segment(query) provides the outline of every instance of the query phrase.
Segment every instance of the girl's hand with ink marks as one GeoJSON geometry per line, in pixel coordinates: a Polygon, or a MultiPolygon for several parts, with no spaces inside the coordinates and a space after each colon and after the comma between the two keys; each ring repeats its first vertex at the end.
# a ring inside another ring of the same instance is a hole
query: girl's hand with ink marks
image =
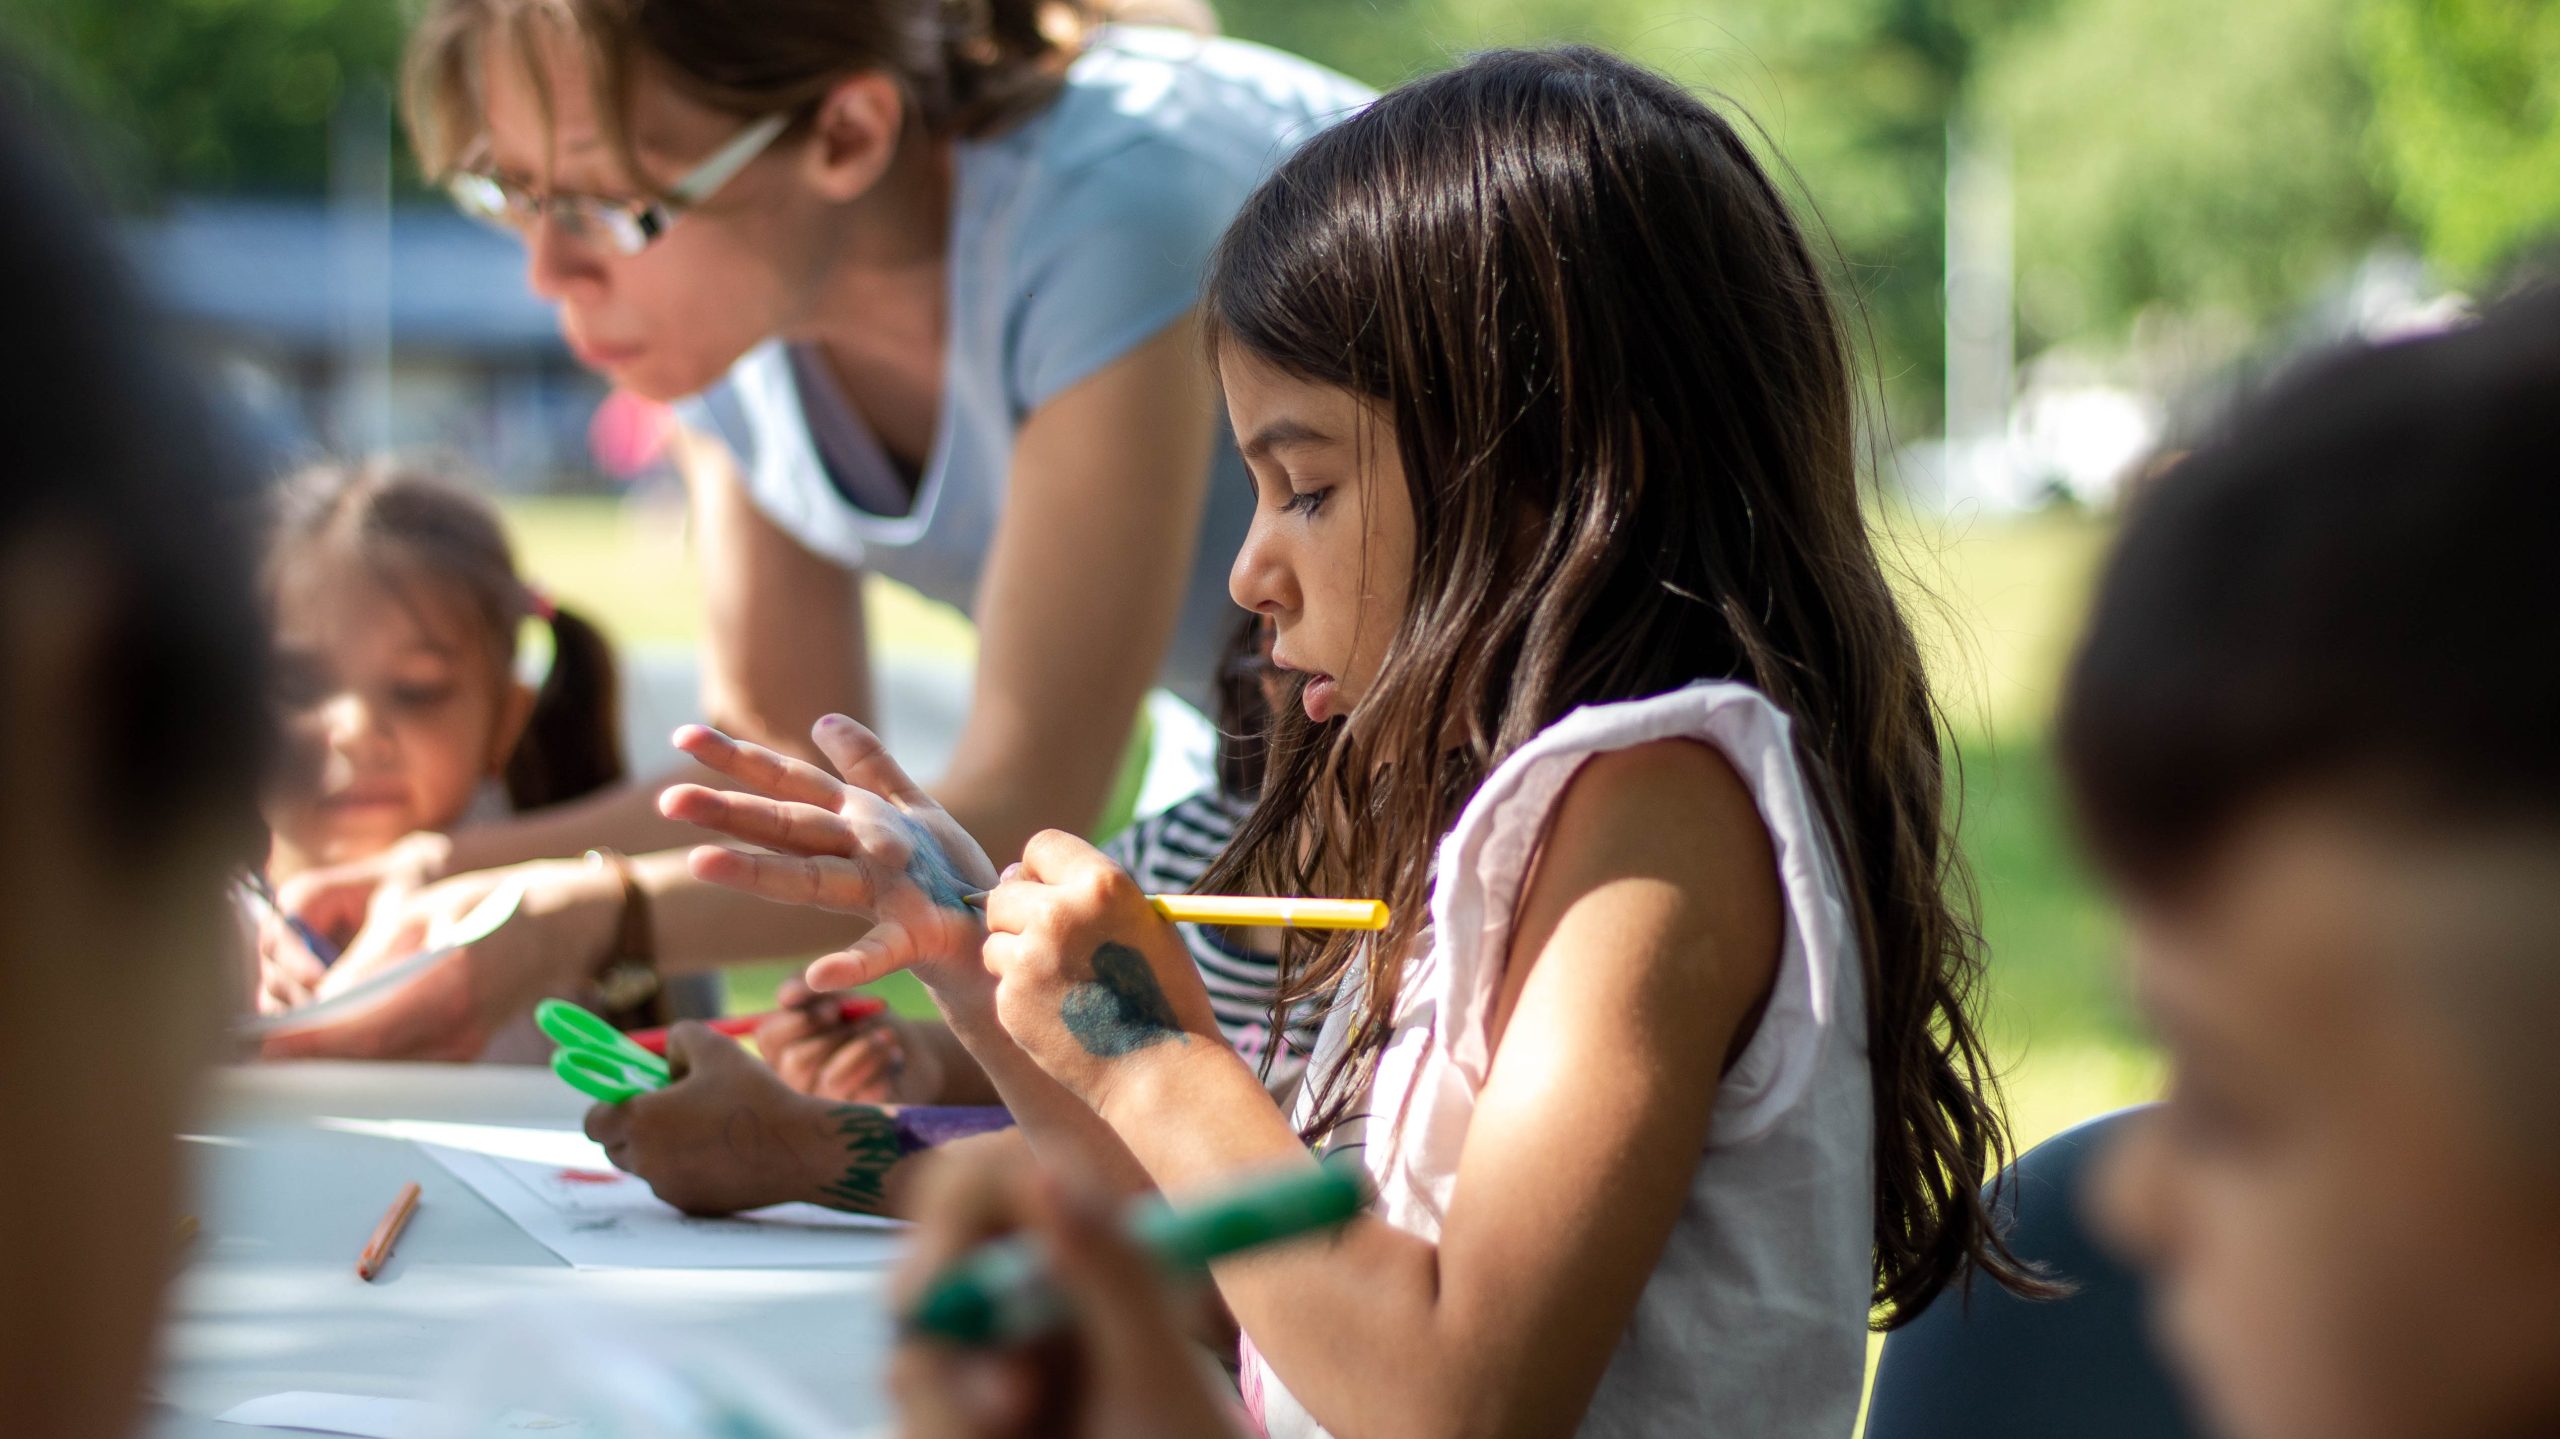
{"type": "Polygon", "coordinates": [[[872,732],[842,715],[828,715],[812,727],[813,740],[842,776],[703,726],[685,726],[673,738],[678,749],[743,786],[736,793],[687,784],[670,787],[659,799],[664,816],[715,830],[769,853],[705,846],[692,850],[688,863],[695,877],[774,900],[861,914],[874,922],[863,940],[810,964],[806,982],[819,989],[851,988],[909,968],[947,1000],[984,993],[988,982],[976,959],[983,926],[965,896],[992,883],[994,870],[975,841],[898,766],[872,732]]]}
{"type": "Polygon", "coordinates": [[[583,1128],[617,1167],[644,1180],[661,1200],[692,1215],[724,1215],[794,1200],[855,1212],[888,1215],[894,1170],[899,1188],[905,1184],[900,1144],[891,1115],[874,1106],[833,1103],[794,1091],[738,1044],[700,1024],[686,1021],[669,1032],[668,1057],[676,1079],[664,1089],[617,1104],[598,1104],[589,1110],[583,1128]]]}
{"type": "Polygon", "coordinates": [[[1101,1113],[1108,1092],[1135,1070],[1206,1044],[1211,1052],[1233,1058],[1213,1017],[1205,987],[1174,927],[1155,913],[1133,879],[1086,841],[1054,829],[1036,835],[985,902],[989,934],[982,949],[985,968],[995,979],[996,1016],[1012,1039],[1055,1079],[1101,1113]]]}
{"type": "Polygon", "coordinates": [[[1012,1436],[1110,1436],[1114,1439],[1236,1439],[1246,1431],[1235,1421],[1233,1392],[1206,1352],[1185,1335],[1183,1297],[1168,1285],[1161,1267],[1120,1232],[1111,1200],[1100,1194],[1067,1188],[1033,1161],[1026,1146],[953,1147],[919,1180],[915,1206],[917,1224],[894,1286],[902,1312],[945,1268],[982,1243],[1020,1229],[1037,1242],[1073,1316],[1066,1331],[1019,1347],[962,1349],[910,1337],[897,1349],[888,1375],[905,1434],[914,1439],[1006,1439],[1012,1436]]]}

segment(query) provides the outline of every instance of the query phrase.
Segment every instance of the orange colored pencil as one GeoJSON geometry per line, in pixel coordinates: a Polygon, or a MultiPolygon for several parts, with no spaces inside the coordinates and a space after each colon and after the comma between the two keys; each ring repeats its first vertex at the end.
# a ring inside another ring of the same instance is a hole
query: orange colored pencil
{"type": "Polygon", "coordinates": [[[361,1254],[357,1268],[360,1279],[370,1282],[375,1279],[386,1263],[397,1240],[418,1207],[421,1195],[419,1183],[412,1181],[405,1185],[392,1206],[378,1225],[361,1254]]]}

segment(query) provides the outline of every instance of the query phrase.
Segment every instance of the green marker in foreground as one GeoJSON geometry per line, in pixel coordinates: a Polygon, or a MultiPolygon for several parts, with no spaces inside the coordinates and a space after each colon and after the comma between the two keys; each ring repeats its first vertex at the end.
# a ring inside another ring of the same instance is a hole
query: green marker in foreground
{"type": "MultiPolygon", "coordinates": [[[[1197,1270],[1218,1258],[1338,1226],[1358,1214],[1365,1205],[1365,1187],[1349,1165],[1321,1164],[1192,1198],[1178,1211],[1156,1197],[1131,1203],[1121,1222],[1133,1242],[1169,1270],[1197,1270]]],[[[960,1344],[981,1345],[1020,1342],[1052,1329],[1067,1317],[1066,1301],[1046,1279],[1046,1261],[1033,1244],[1018,1236],[985,1244],[944,1271],[903,1321],[906,1331],[960,1344]]]]}

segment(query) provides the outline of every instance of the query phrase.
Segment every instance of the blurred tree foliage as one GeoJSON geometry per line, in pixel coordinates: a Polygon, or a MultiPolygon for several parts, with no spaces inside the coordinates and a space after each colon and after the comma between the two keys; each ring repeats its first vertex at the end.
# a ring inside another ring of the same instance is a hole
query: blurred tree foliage
{"type": "Polygon", "coordinates": [[[2250,321],[2279,315],[2348,265],[2387,227],[2388,213],[2366,174],[2360,144],[2370,103],[2351,56],[2349,5],[2333,0],[2074,0],[2004,34],[1988,47],[1976,82],[1975,106],[2011,136],[2017,204],[2016,241],[2021,350],[2076,334],[2119,332],[2141,309],[2164,300],[2183,310],[2218,309],[2250,321]]]}
{"type": "Polygon", "coordinates": [[[27,53],[40,78],[86,115],[111,177],[130,194],[151,195],[182,190],[320,190],[327,181],[330,118],[351,78],[391,76],[405,24],[395,0],[0,0],[0,34],[13,49],[27,53]]]}
{"type": "MultiPolygon", "coordinates": [[[[2456,279],[2478,277],[2560,220],[2560,4],[2518,0],[1631,0],[1213,0],[1228,30],[1310,56],[1382,87],[1489,45],[1582,41],[1616,48],[1747,111],[1801,182],[1838,245],[1845,290],[1861,300],[1894,435],[1909,438],[1935,430],[1940,382],[1946,133],[1951,120],[2005,132],[2015,159],[2022,350],[2062,337],[2115,334],[2146,307],[2222,311],[2248,324],[2284,314],[2383,235],[2409,233],[2456,279]]],[[[0,31],[93,119],[129,194],[182,190],[318,190],[327,181],[329,118],[350,83],[391,75],[403,26],[400,0],[0,0],[0,31]]]]}
{"type": "Polygon", "coordinates": [[[1490,46],[1577,41],[1614,48],[1748,112],[1812,198],[1841,255],[1844,291],[1862,300],[1893,434],[1905,438],[1935,430],[1943,362],[1941,293],[1946,120],[1966,85],[1982,38],[2043,9],[2049,0],[1746,0],[1704,7],[1689,0],[1217,0],[1227,30],[1309,56],[1374,84],[1386,85],[1490,46]]]}
{"type": "Polygon", "coordinates": [[[2373,152],[2388,191],[2430,260],[2456,279],[2473,282],[2560,230],[2560,5],[2523,0],[2369,0],[2357,36],[2374,91],[2373,152]]]}

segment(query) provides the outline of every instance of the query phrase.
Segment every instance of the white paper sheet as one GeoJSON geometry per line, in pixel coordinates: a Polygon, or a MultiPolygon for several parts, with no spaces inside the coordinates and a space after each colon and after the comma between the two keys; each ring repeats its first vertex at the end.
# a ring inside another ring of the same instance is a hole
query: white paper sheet
{"type": "Polygon", "coordinates": [[[458,920],[430,925],[421,951],[339,991],[322,984],[326,997],[281,1013],[244,1017],[234,1028],[240,1035],[262,1038],[343,1022],[378,1006],[457,950],[482,941],[513,917],[522,902],[526,885],[520,877],[502,882],[458,920]]]}
{"type": "Polygon", "coordinates": [[[728,1218],[690,1217],[657,1199],[642,1181],[612,1168],[600,1145],[570,1131],[408,1121],[322,1120],[326,1127],[408,1140],[564,1260],[579,1269],[726,1269],[863,1267],[893,1263],[901,1252],[904,1223],[801,1204],[783,1204],[728,1218]]]}
{"type": "MultiPolygon", "coordinates": [[[[250,1400],[216,1416],[217,1422],[262,1428],[359,1436],[363,1439],[441,1439],[464,1431],[465,1411],[422,1400],[295,1391],[250,1400]]],[[[517,1409],[473,1427],[472,1432],[490,1434],[524,1433],[574,1437],[588,1427],[582,1422],[517,1409]]]]}

